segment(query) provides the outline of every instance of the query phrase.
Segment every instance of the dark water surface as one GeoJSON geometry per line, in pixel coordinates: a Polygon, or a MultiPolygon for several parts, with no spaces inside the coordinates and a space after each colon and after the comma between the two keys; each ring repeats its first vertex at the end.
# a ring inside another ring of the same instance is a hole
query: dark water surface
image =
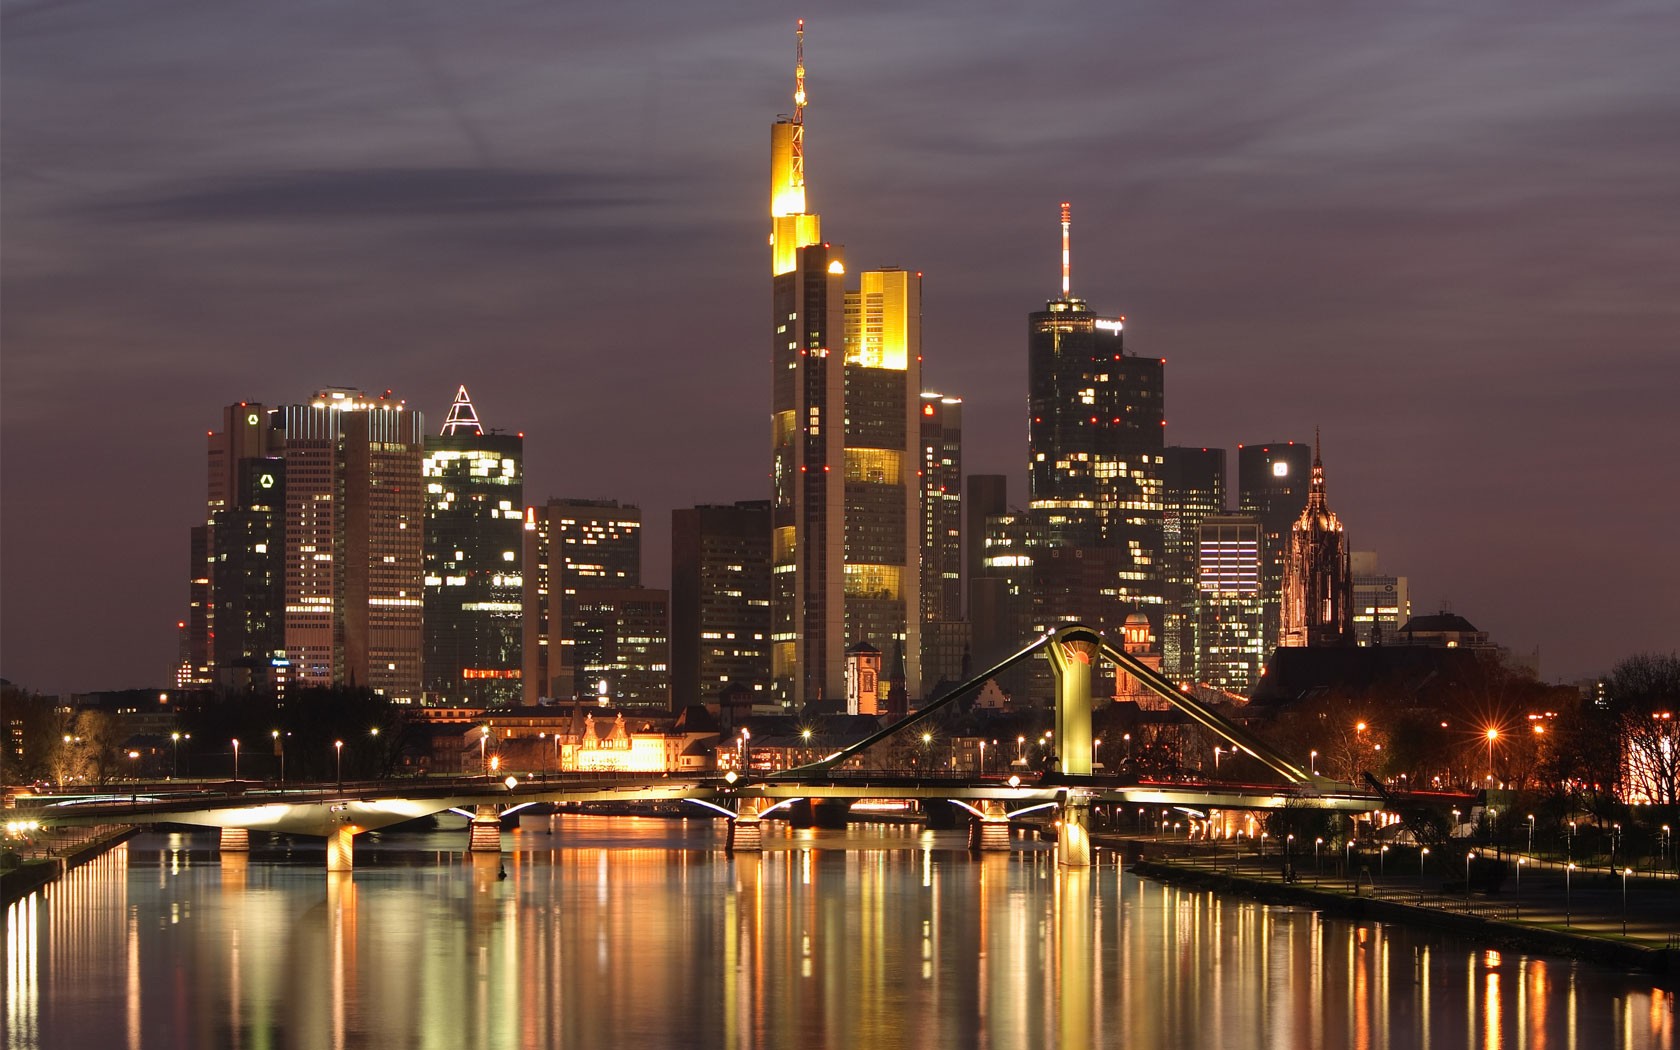
{"type": "Polygon", "coordinates": [[[1059,872],[1049,851],[1021,842],[1010,855],[968,856],[961,834],[875,826],[832,832],[769,831],[764,855],[727,858],[715,822],[569,816],[526,819],[501,856],[465,856],[466,831],[358,837],[354,876],[325,873],[323,846],[304,840],[217,858],[214,835],[143,835],[7,910],[3,1017],[8,1048],[275,1048],[718,1047],[809,1048],[978,1047],[1272,1048],[1673,1047],[1676,999],[1645,977],[1563,959],[1485,950],[1440,935],[1181,890],[1122,873],[1110,852],[1089,872],[1059,872]]]}

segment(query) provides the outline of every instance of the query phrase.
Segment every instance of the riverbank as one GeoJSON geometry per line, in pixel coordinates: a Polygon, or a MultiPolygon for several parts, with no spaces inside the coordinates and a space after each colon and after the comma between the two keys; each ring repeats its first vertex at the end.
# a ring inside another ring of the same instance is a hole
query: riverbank
{"type": "Polygon", "coordinates": [[[58,840],[40,839],[20,853],[24,858],[20,865],[0,872],[0,903],[8,904],[54,881],[70,870],[95,858],[139,832],[140,828],[128,825],[103,825],[77,830],[75,835],[58,840]]]}
{"type": "Polygon", "coordinates": [[[1274,903],[1310,908],[1340,917],[1429,927],[1493,948],[1529,951],[1586,959],[1609,966],[1655,974],[1661,987],[1680,988],[1680,909],[1680,885],[1673,880],[1653,880],[1640,886],[1640,906],[1631,920],[1615,889],[1579,876],[1575,886],[1560,887],[1531,876],[1523,897],[1480,897],[1428,888],[1415,874],[1405,886],[1399,876],[1377,880],[1365,872],[1351,882],[1339,877],[1323,878],[1310,869],[1287,879],[1276,860],[1184,850],[1174,853],[1175,845],[1146,837],[1099,834],[1092,837],[1097,845],[1125,854],[1131,872],[1155,880],[1274,903]]]}

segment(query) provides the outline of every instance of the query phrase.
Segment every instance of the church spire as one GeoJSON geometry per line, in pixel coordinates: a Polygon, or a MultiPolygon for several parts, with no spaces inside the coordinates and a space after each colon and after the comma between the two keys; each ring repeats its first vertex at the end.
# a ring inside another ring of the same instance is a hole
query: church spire
{"type": "Polygon", "coordinates": [[[1327,510],[1324,471],[1321,456],[1321,449],[1319,428],[1315,426],[1314,454],[1307,505],[1307,513],[1320,514],[1327,510]]]}

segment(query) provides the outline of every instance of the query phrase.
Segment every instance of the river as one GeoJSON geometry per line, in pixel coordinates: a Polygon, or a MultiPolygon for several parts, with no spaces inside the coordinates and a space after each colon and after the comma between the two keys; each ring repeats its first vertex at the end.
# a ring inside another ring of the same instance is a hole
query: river
{"type": "Polygon", "coordinates": [[[872,824],[836,831],[768,831],[763,855],[725,856],[721,826],[710,820],[527,816],[498,855],[464,855],[465,830],[359,836],[354,875],[328,875],[320,842],[258,844],[252,855],[216,855],[214,834],[144,834],[7,909],[3,1015],[8,1048],[38,1048],[329,1048],[671,1047],[788,1048],[1000,1047],[1441,1048],[1492,1046],[1597,1050],[1675,1046],[1675,996],[1644,977],[1573,960],[1488,950],[1440,934],[1215,896],[1132,877],[1104,850],[1090,871],[1059,872],[1049,849],[1020,839],[1011,854],[968,855],[962,834],[872,824]]]}

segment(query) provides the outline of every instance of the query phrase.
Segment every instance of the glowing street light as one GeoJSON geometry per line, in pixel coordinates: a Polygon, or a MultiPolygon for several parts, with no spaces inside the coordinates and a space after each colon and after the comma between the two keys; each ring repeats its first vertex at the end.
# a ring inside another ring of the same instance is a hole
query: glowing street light
{"type": "Polygon", "coordinates": [[[1321,873],[1321,866],[1320,851],[1324,841],[1322,837],[1316,837],[1314,843],[1315,871],[1315,881],[1314,885],[1316,886],[1321,873]]]}
{"type": "Polygon", "coordinates": [[[279,760],[279,781],[282,785],[285,779],[284,766],[284,747],[281,741],[281,735],[280,730],[276,729],[271,731],[271,737],[274,743],[273,745],[279,760]]]}
{"type": "Polygon", "coordinates": [[[1520,907],[1521,903],[1520,886],[1521,871],[1527,859],[1519,857],[1516,863],[1515,892],[1515,918],[1520,921],[1520,907]]]}
{"type": "Polygon", "coordinates": [[[1490,727],[1486,731],[1485,735],[1487,740],[1488,754],[1488,780],[1491,784],[1493,777],[1493,754],[1494,744],[1499,736],[1498,728],[1490,727]]]}
{"type": "Polygon", "coordinates": [[[1622,877],[1622,934],[1624,938],[1627,936],[1627,881],[1628,877],[1631,873],[1631,869],[1624,867],[1621,873],[1622,877]]]}
{"type": "Polygon", "coordinates": [[[1535,814],[1527,814],[1528,830],[1528,839],[1527,852],[1533,854],[1533,840],[1535,828],[1535,814]]]}
{"type": "Polygon", "coordinates": [[[343,742],[341,739],[334,742],[338,789],[342,790],[343,781],[342,774],[342,754],[343,742]]]}
{"type": "Polygon", "coordinates": [[[179,747],[182,736],[180,732],[176,731],[171,733],[171,737],[173,749],[172,778],[178,778],[179,774],[179,747]]]}
{"type": "Polygon", "coordinates": [[[1466,854],[1465,869],[1466,876],[1465,881],[1466,905],[1466,911],[1470,910],[1469,909],[1471,895],[1470,872],[1470,867],[1472,859],[1477,855],[1475,851],[1468,851],[1466,854]]]}
{"type": "Polygon", "coordinates": [[[1420,851],[1420,878],[1418,902],[1420,906],[1423,904],[1426,859],[1430,851],[1428,847],[1423,847],[1420,851]]]}
{"type": "Polygon", "coordinates": [[[1571,925],[1571,873],[1578,867],[1571,862],[1566,864],[1566,926],[1571,925]]]}
{"type": "Polygon", "coordinates": [[[1319,753],[1316,749],[1310,751],[1309,757],[1310,763],[1310,772],[1312,775],[1316,775],[1316,760],[1319,754],[1319,753]]]}
{"type": "Polygon", "coordinates": [[[240,742],[237,737],[232,739],[233,765],[233,778],[236,783],[239,779],[239,775],[238,771],[240,742]]]}

